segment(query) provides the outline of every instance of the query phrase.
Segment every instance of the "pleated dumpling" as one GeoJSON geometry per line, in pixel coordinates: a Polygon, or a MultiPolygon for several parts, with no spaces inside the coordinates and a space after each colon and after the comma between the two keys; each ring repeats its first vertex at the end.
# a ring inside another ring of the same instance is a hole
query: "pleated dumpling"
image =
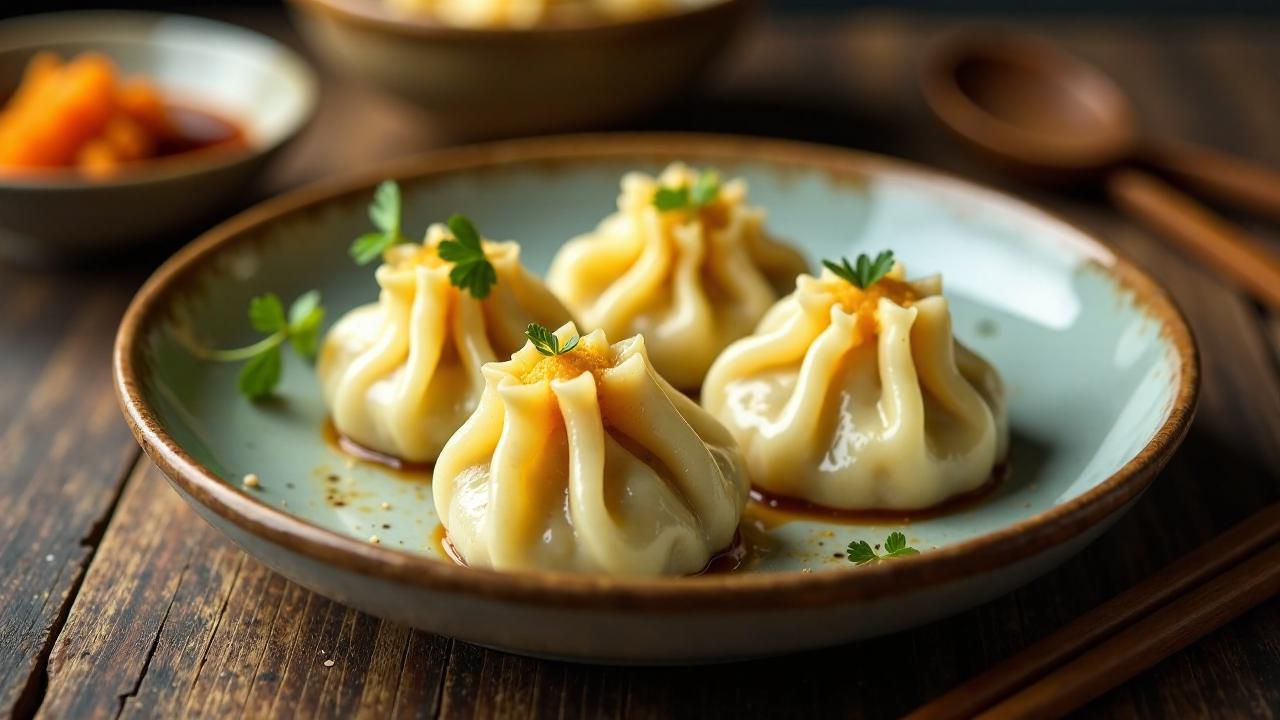
{"type": "Polygon", "coordinates": [[[685,575],[702,570],[714,555],[732,545],[750,488],[736,443],[725,428],[700,407],[668,384],[650,365],[643,338],[636,336],[611,346],[600,329],[575,342],[576,328],[568,323],[553,334],[543,328],[529,328],[532,341],[505,362],[488,364],[483,369],[486,385],[478,409],[447,443],[436,464],[433,480],[434,503],[454,550],[470,566],[509,570],[544,570],[602,573],[617,576],[685,575]]]}
{"type": "Polygon", "coordinates": [[[524,328],[531,322],[560,324],[571,316],[544,285],[521,265],[518,243],[482,241],[482,252],[496,279],[479,298],[452,283],[458,264],[441,258],[440,243],[456,239],[448,228],[439,224],[431,226],[423,243],[401,243],[387,249],[375,276],[381,289],[378,301],[352,310],[337,322],[324,341],[316,369],[335,430],[365,447],[411,462],[433,462],[449,437],[475,409],[484,386],[481,365],[507,356],[524,343],[524,328]]]}
{"type": "Polygon", "coordinates": [[[906,283],[902,264],[894,264],[891,253],[882,253],[875,262],[863,255],[856,266],[829,264],[820,277],[800,276],[795,291],[772,308],[755,333],[729,346],[710,370],[702,391],[702,405],[728,426],[742,446],[753,484],[764,491],[838,509],[923,509],[984,485],[1007,453],[1008,435],[1002,382],[994,367],[953,339],[948,301],[942,296],[939,276],[906,283]]]}
{"type": "Polygon", "coordinates": [[[696,390],[717,354],[732,341],[749,333],[770,306],[793,286],[795,277],[808,268],[802,255],[765,233],[763,209],[747,205],[747,184],[739,179],[721,185],[713,172],[698,173],[678,163],[667,168],[658,179],[636,172],[623,177],[617,212],[601,222],[596,231],[569,241],[558,253],[548,274],[548,283],[585,327],[603,329],[611,338],[644,334],[652,361],[658,372],[681,390],[696,390]]]}

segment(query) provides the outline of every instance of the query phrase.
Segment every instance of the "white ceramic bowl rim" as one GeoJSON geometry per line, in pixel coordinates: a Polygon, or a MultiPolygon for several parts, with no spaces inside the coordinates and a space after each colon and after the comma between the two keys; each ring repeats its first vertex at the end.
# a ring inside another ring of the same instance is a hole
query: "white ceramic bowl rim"
{"type": "Polygon", "coordinates": [[[1024,560],[1084,533],[1138,497],[1168,460],[1187,431],[1197,403],[1200,384],[1198,353],[1189,326],[1167,292],[1140,270],[1081,229],[1011,196],[903,161],[845,149],[789,141],[733,136],[652,133],[545,137],[455,148],[396,162],[334,181],[320,182],[263,203],[215,227],[171,258],[143,286],[125,314],[114,350],[114,374],[121,407],[139,443],[177,486],[208,509],[257,537],[313,559],[368,576],[436,590],[567,607],[680,611],[756,607],[821,607],[834,602],[883,597],[956,580],[1024,560]],[[1128,291],[1160,325],[1177,359],[1177,392],[1153,438],[1120,469],[1083,494],[1000,530],[912,557],[850,571],[753,573],[639,580],[545,572],[501,572],[463,567],[347,537],[275,508],[221,479],[175,443],[146,401],[141,378],[147,334],[162,317],[170,295],[224,249],[260,238],[263,228],[335,201],[357,202],[382,179],[411,179],[525,162],[567,162],[605,158],[658,156],[717,161],[740,159],[825,171],[840,179],[878,173],[890,174],[1003,203],[1066,231],[1075,252],[1097,264],[1128,291]]]}
{"type": "Polygon", "coordinates": [[[178,51],[187,48],[209,50],[202,39],[214,33],[224,42],[232,43],[238,60],[253,58],[258,71],[279,73],[298,80],[294,84],[299,98],[288,108],[293,111],[277,122],[269,124],[268,132],[254,134],[250,139],[251,147],[243,152],[211,153],[206,156],[175,161],[147,162],[116,177],[103,180],[88,180],[70,171],[30,176],[16,175],[0,178],[0,185],[8,190],[79,191],[92,188],[123,187],[153,183],[233,165],[252,157],[273,151],[298,133],[314,115],[319,99],[319,80],[311,66],[297,53],[266,35],[226,22],[182,14],[108,10],[87,10],[22,16],[0,22],[0,53],[35,50],[59,43],[104,43],[161,46],[178,51]],[[155,37],[156,28],[163,30],[163,37],[155,37]]]}

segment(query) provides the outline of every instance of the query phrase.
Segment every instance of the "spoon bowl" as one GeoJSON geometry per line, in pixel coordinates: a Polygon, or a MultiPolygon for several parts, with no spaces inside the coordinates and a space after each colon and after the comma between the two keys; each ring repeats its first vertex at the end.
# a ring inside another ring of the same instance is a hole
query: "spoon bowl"
{"type": "Polygon", "coordinates": [[[1252,163],[1203,148],[1182,144],[1140,142],[1133,107],[1121,89],[1100,70],[1041,39],[1001,31],[980,30],[956,32],[936,43],[923,64],[921,82],[926,102],[946,127],[986,159],[1006,171],[1036,181],[1055,184],[1101,183],[1118,207],[1274,309],[1280,310],[1280,258],[1193,198],[1145,170],[1155,169],[1213,198],[1280,219],[1280,174],[1252,163]]]}
{"type": "Polygon", "coordinates": [[[1095,179],[1099,173],[1134,155],[1137,136],[1135,115],[1125,94],[1102,71],[1036,38],[1000,32],[952,35],[939,42],[924,64],[922,82],[925,98],[933,112],[959,137],[1005,169],[1041,181],[1075,181],[1095,179]]]}

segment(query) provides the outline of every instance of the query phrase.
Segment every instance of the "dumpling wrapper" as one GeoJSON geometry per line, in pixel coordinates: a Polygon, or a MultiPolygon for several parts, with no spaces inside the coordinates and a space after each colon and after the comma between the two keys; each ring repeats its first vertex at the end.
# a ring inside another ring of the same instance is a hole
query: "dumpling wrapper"
{"type": "Polygon", "coordinates": [[[438,258],[437,244],[452,237],[444,225],[432,225],[423,244],[402,244],[390,248],[375,275],[381,290],[378,302],[351,310],[333,326],[323,343],[316,370],[333,424],[339,433],[367,448],[412,462],[433,462],[448,439],[476,407],[484,384],[480,366],[508,355],[524,343],[524,331],[530,321],[556,326],[572,316],[547,288],[521,265],[518,243],[483,241],[484,250],[499,279],[485,299],[479,300],[450,284],[449,275],[453,265],[438,258]]]}
{"type": "Polygon", "coordinates": [[[685,7],[693,7],[707,0],[385,0],[386,4],[395,10],[407,13],[428,13],[446,25],[475,28],[496,27],[510,27],[525,28],[548,22],[590,19],[596,17],[626,19],[656,15],[685,7]]]}
{"type": "Polygon", "coordinates": [[[746,204],[747,186],[741,179],[723,184],[714,202],[700,210],[659,212],[652,202],[658,187],[692,186],[699,174],[678,163],[667,168],[658,179],[636,172],[624,176],[616,213],[603,220],[595,231],[571,240],[557,253],[548,275],[548,284],[585,327],[603,329],[610,338],[644,334],[654,367],[668,380],[683,391],[698,388],[715,357],[732,341],[750,333],[768,309],[793,286],[796,276],[808,268],[802,254],[770,237],[764,230],[765,211],[746,204]]]}
{"type": "MultiPolygon", "coordinates": [[[[528,344],[507,362],[485,365],[486,386],[478,408],[446,445],[436,464],[433,480],[434,502],[451,544],[467,565],[504,570],[543,570],[630,576],[680,575],[700,572],[715,555],[732,545],[750,489],[737,446],[727,430],[703,409],[669,385],[652,368],[641,336],[610,345],[599,330],[582,338],[577,349],[550,359],[528,344]]],[[[563,344],[577,333],[569,323],[556,332],[563,344]]]]}
{"type": "Polygon", "coordinates": [[[948,301],[941,294],[941,280],[937,276],[906,284],[901,263],[865,292],[824,269],[822,277],[800,276],[795,293],[781,300],[762,321],[756,333],[729,346],[709,371],[702,393],[702,405],[728,426],[742,446],[753,484],[764,491],[838,509],[924,509],[984,485],[1007,453],[1008,433],[1002,380],[991,365],[953,339],[948,301]]]}

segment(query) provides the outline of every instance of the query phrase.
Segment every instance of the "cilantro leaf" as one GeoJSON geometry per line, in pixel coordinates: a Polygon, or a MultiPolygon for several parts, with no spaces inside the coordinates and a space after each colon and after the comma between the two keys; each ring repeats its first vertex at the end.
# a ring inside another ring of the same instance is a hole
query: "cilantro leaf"
{"type": "Polygon", "coordinates": [[[661,213],[685,208],[690,204],[690,193],[688,188],[683,186],[678,188],[661,187],[654,193],[653,204],[661,213]]]}
{"type": "Polygon", "coordinates": [[[579,343],[580,338],[576,335],[561,345],[557,336],[549,329],[537,323],[531,323],[527,326],[525,334],[538,352],[546,356],[558,356],[572,351],[579,343]]]}
{"type": "Polygon", "coordinates": [[[700,174],[695,183],[690,194],[690,199],[693,204],[699,207],[707,205],[714,201],[718,194],[720,185],[718,172],[709,169],[700,174]]]}
{"type": "Polygon", "coordinates": [[[705,170],[697,177],[691,186],[683,185],[676,187],[659,187],[654,195],[652,203],[661,213],[677,210],[695,210],[707,206],[714,201],[719,192],[720,186],[719,174],[713,170],[705,170]]]}
{"type": "Polygon", "coordinates": [[[298,297],[290,308],[288,329],[290,342],[295,352],[300,356],[309,360],[314,359],[318,350],[320,326],[326,312],[320,304],[320,293],[314,289],[298,297]]]}
{"type": "Polygon", "coordinates": [[[349,248],[348,252],[358,265],[366,265],[381,257],[385,251],[394,245],[405,241],[401,228],[401,214],[402,206],[399,185],[394,181],[387,180],[381,183],[375,191],[374,199],[368,209],[368,216],[379,232],[367,232],[356,239],[349,248]]]}
{"type": "Polygon", "coordinates": [[[861,289],[866,289],[884,277],[893,269],[895,262],[894,255],[891,250],[886,250],[879,253],[874,260],[865,254],[860,254],[856,260],[856,266],[850,264],[847,258],[841,258],[839,264],[829,260],[823,260],[822,264],[834,274],[861,289]]]}
{"type": "Polygon", "coordinates": [[[349,255],[360,265],[366,265],[381,257],[383,253],[391,244],[386,236],[381,233],[371,232],[362,235],[355,240],[349,249],[349,255]]]}
{"type": "Polygon", "coordinates": [[[249,398],[254,400],[262,398],[270,394],[278,383],[282,373],[282,360],[279,346],[275,345],[249,359],[242,368],[238,376],[238,388],[240,392],[249,398]]]}
{"type": "Polygon", "coordinates": [[[919,554],[918,550],[908,546],[905,534],[896,531],[888,535],[883,544],[884,554],[879,554],[870,544],[863,540],[853,541],[847,547],[847,559],[856,565],[862,565],[872,562],[877,562],[919,554]]]}
{"type": "Polygon", "coordinates": [[[476,299],[483,299],[487,297],[492,287],[497,281],[497,272],[484,253],[480,234],[471,221],[464,216],[456,214],[450,217],[447,224],[454,238],[439,242],[437,251],[441,259],[455,264],[450,273],[450,281],[454,286],[467,291],[476,299]]]}
{"type": "Polygon", "coordinates": [[[368,210],[368,214],[375,227],[388,235],[399,235],[401,227],[401,198],[399,186],[395,181],[386,180],[379,184],[375,191],[374,199],[368,210]]]}
{"type": "Polygon", "coordinates": [[[275,332],[284,327],[286,323],[284,309],[281,301],[278,296],[273,293],[267,293],[251,299],[248,312],[251,323],[254,329],[260,332],[267,333],[275,332]]]}
{"type": "Polygon", "coordinates": [[[856,541],[850,543],[847,548],[847,559],[857,565],[861,565],[878,559],[877,554],[866,541],[856,541]]]}
{"type": "Polygon", "coordinates": [[[216,350],[197,347],[191,348],[199,357],[216,362],[244,362],[237,379],[238,390],[251,400],[260,399],[270,394],[279,383],[283,370],[282,345],[287,341],[298,355],[312,361],[317,354],[321,325],[325,314],[319,291],[312,290],[299,296],[290,307],[287,317],[279,297],[272,292],[251,299],[248,314],[254,330],[267,334],[264,338],[250,345],[236,349],[216,350]]]}

